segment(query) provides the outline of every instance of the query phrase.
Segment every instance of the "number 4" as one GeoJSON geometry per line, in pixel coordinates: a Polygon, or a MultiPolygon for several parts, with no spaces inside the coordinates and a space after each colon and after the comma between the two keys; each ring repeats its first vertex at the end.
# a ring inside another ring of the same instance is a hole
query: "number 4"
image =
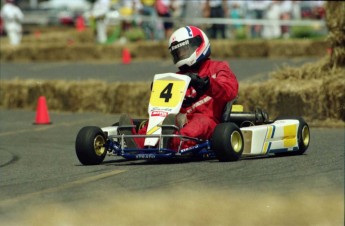
{"type": "Polygon", "coordinates": [[[168,102],[169,102],[169,100],[172,96],[172,91],[173,83],[169,83],[162,91],[160,94],[160,98],[164,98],[165,100],[163,101],[168,102]]]}

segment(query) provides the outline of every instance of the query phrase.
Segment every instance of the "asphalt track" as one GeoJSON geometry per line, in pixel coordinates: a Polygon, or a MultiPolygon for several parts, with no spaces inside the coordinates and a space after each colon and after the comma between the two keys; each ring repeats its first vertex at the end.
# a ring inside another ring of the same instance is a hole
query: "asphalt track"
{"type": "MultiPolygon", "coordinates": [[[[162,61],[134,61],[130,65],[125,65],[118,62],[53,62],[49,63],[45,62],[29,63],[1,63],[0,72],[0,77],[2,80],[17,79],[60,80],[82,80],[93,79],[111,82],[136,81],[151,81],[154,74],[170,72],[175,72],[176,68],[171,61],[164,60],[162,61]]],[[[314,62],[318,60],[317,58],[299,58],[285,59],[281,58],[271,59],[263,59],[253,58],[251,59],[230,59],[226,60],[237,77],[239,81],[253,80],[258,81],[267,79],[269,73],[278,69],[284,66],[298,66],[310,62],[314,62]]]]}
{"type": "MultiPolygon", "coordinates": [[[[88,125],[107,126],[117,121],[119,115],[107,115],[96,113],[64,113],[50,112],[51,125],[34,125],[35,111],[13,110],[0,109],[0,224],[10,219],[16,219],[35,207],[55,203],[62,205],[72,206],[92,200],[114,198],[128,194],[144,194],[149,191],[169,192],[173,189],[196,191],[201,189],[217,191],[230,191],[243,194],[277,194],[283,196],[304,193],[327,198],[331,193],[340,196],[340,203],[343,203],[344,185],[344,128],[311,128],[311,144],[307,153],[301,156],[257,158],[243,159],[237,162],[227,163],[221,163],[216,160],[211,160],[195,162],[181,161],[168,163],[139,161],[129,162],[117,157],[107,156],[103,164],[96,166],[82,166],[76,157],[74,149],[75,138],[80,128],[88,125]]],[[[16,76],[23,78],[19,71],[19,66],[12,68],[8,65],[1,65],[1,79],[8,78],[9,74],[4,75],[2,70],[11,70],[19,72],[16,76]]],[[[142,62],[131,64],[133,68],[128,70],[141,70],[142,62]]],[[[41,63],[37,66],[43,69],[45,64],[41,63]]],[[[52,63],[45,66],[51,69],[52,63]]],[[[257,79],[263,79],[262,73],[257,79]]],[[[125,66],[118,64],[118,69],[125,66]]],[[[258,74],[265,70],[257,70],[258,74]]],[[[36,65],[27,64],[32,68],[36,65]]],[[[262,64],[254,60],[255,64],[262,64]]],[[[265,68],[275,67],[270,65],[265,68]]],[[[64,74],[62,70],[58,73],[64,74]]],[[[26,75],[29,78],[35,77],[26,75]]],[[[97,71],[102,74],[102,70],[97,71]]]]}

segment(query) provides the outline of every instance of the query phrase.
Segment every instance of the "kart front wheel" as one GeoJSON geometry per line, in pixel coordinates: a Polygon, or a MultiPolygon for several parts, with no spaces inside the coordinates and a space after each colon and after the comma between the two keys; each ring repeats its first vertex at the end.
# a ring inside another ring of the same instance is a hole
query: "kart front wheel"
{"type": "Polygon", "coordinates": [[[84,165],[94,165],[102,163],[106,155],[106,149],[104,146],[106,142],[106,137],[102,130],[98,127],[92,126],[87,126],[89,127],[84,127],[78,132],[76,140],[75,145],[76,154],[80,162],[84,165]]]}
{"type": "Polygon", "coordinates": [[[244,144],[243,136],[240,129],[236,124],[232,123],[222,123],[217,125],[213,133],[212,138],[212,149],[215,153],[218,160],[225,162],[232,161],[236,161],[240,159],[242,155],[244,144]]]}

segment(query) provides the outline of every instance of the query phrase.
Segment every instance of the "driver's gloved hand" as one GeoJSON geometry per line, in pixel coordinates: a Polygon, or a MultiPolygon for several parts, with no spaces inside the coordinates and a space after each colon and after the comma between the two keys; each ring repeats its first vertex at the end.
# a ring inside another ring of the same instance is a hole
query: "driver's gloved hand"
{"type": "Polygon", "coordinates": [[[190,84],[197,92],[205,92],[209,87],[210,86],[209,81],[209,77],[205,77],[201,78],[198,74],[194,73],[190,73],[187,75],[189,75],[191,79],[190,84]]]}

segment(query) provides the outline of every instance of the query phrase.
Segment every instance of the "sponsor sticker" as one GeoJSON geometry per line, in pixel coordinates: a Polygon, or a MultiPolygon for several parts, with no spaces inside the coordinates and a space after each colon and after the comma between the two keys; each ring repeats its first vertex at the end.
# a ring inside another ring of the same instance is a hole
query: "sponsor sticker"
{"type": "Polygon", "coordinates": [[[151,116],[166,117],[168,114],[168,112],[160,111],[152,111],[151,116]]]}
{"type": "Polygon", "coordinates": [[[171,47],[171,51],[172,51],[176,49],[189,44],[189,40],[186,40],[182,42],[177,44],[176,45],[171,47]]]}
{"type": "Polygon", "coordinates": [[[137,154],[136,157],[136,159],[154,159],[156,157],[155,154],[137,154]]]}

